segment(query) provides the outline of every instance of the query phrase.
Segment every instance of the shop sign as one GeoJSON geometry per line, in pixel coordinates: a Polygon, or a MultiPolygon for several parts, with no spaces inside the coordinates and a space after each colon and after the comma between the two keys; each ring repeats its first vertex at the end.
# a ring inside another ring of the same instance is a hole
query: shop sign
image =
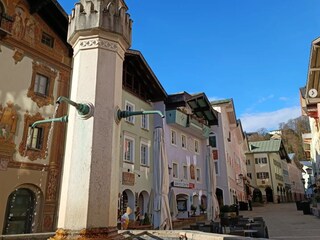
{"type": "Polygon", "coordinates": [[[195,188],[195,184],[194,183],[190,183],[178,181],[173,181],[172,184],[173,187],[188,188],[192,189],[195,188]]]}

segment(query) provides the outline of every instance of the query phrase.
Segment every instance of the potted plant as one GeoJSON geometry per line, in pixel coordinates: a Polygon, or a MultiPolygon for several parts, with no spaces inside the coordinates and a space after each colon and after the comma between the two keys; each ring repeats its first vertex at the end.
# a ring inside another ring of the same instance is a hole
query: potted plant
{"type": "Polygon", "coordinates": [[[230,212],[230,206],[228,205],[224,205],[220,207],[220,213],[221,217],[228,217],[228,216],[230,212]]]}
{"type": "Polygon", "coordinates": [[[204,214],[204,213],[206,210],[206,206],[203,204],[201,204],[200,206],[199,204],[200,212],[204,214]]]}

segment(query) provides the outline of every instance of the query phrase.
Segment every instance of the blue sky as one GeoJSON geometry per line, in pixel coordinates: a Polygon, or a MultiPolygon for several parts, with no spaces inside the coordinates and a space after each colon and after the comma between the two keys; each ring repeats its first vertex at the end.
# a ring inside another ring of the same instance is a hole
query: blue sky
{"type": "MultiPolygon", "coordinates": [[[[163,86],[169,94],[184,91],[191,93],[205,92],[209,99],[213,100],[218,99],[233,98],[236,111],[237,118],[241,119],[244,130],[248,132],[263,128],[272,130],[277,129],[280,123],[301,115],[299,99],[299,88],[306,84],[311,42],[320,35],[320,4],[319,0],[204,0],[200,1],[182,0],[126,0],[133,23],[132,38],[132,48],[141,51],[150,66],[163,86]]],[[[69,15],[76,1],[70,0],[58,0],[69,15]]]]}

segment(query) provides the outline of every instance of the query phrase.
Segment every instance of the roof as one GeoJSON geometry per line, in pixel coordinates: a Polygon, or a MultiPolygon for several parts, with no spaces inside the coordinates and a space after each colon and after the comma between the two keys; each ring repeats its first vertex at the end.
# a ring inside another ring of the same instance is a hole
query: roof
{"type": "Polygon", "coordinates": [[[278,152],[281,158],[282,159],[286,159],[288,163],[289,162],[291,161],[287,153],[283,143],[281,139],[269,139],[271,140],[253,142],[249,142],[249,149],[251,153],[276,153],[278,152]]]}
{"type": "Polygon", "coordinates": [[[278,152],[280,149],[281,144],[281,140],[277,139],[273,139],[275,140],[260,141],[254,142],[249,142],[249,147],[250,151],[254,153],[269,152],[278,152]]]}
{"type": "Polygon", "coordinates": [[[26,0],[29,4],[30,8],[30,13],[32,14],[37,13],[50,27],[61,39],[63,41],[69,46],[69,55],[72,56],[72,47],[68,44],[67,44],[68,22],[68,16],[67,14],[58,2],[57,0],[26,0]]]}
{"type": "Polygon", "coordinates": [[[192,95],[191,99],[190,97],[187,101],[188,104],[192,110],[192,111],[197,117],[206,119],[208,122],[209,126],[218,124],[218,119],[217,112],[212,108],[210,103],[205,94],[206,93],[199,93],[195,95],[192,95]]]}
{"type": "Polygon", "coordinates": [[[153,101],[162,101],[167,98],[167,94],[165,90],[148,64],[141,52],[137,50],[130,49],[126,51],[124,64],[125,68],[130,68],[131,73],[137,74],[138,78],[136,79],[143,88],[143,91],[147,91],[146,92],[145,96],[148,96],[148,100],[153,101]]]}
{"type": "Polygon", "coordinates": [[[220,99],[222,100],[217,100],[209,102],[212,104],[210,105],[218,105],[232,102],[232,99],[220,99]]]}
{"type": "Polygon", "coordinates": [[[196,115],[199,118],[203,118],[207,121],[209,126],[218,124],[218,119],[217,112],[212,108],[210,103],[205,93],[201,92],[203,93],[190,94],[184,91],[179,93],[173,94],[168,95],[168,97],[165,104],[166,104],[166,109],[169,110],[175,109],[179,107],[185,107],[188,105],[192,111],[192,113],[196,115]]]}

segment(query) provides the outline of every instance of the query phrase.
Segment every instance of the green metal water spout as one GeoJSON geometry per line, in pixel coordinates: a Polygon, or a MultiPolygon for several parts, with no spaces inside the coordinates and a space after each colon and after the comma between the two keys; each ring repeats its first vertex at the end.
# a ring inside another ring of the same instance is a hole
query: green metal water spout
{"type": "Polygon", "coordinates": [[[161,116],[161,118],[162,118],[166,117],[162,114],[162,112],[157,110],[143,111],[124,111],[118,110],[117,115],[118,119],[121,120],[123,118],[125,118],[136,115],[142,115],[157,114],[161,116]]]}
{"type": "Polygon", "coordinates": [[[93,116],[93,105],[89,103],[77,103],[63,96],[61,96],[57,99],[56,103],[59,104],[62,102],[65,102],[73,106],[77,109],[78,113],[83,119],[87,119],[93,116]]]}
{"type": "Polygon", "coordinates": [[[41,124],[47,123],[58,122],[68,122],[68,115],[66,115],[64,116],[59,118],[55,118],[43,120],[40,120],[33,123],[31,127],[34,128],[38,125],[41,124]]]}

